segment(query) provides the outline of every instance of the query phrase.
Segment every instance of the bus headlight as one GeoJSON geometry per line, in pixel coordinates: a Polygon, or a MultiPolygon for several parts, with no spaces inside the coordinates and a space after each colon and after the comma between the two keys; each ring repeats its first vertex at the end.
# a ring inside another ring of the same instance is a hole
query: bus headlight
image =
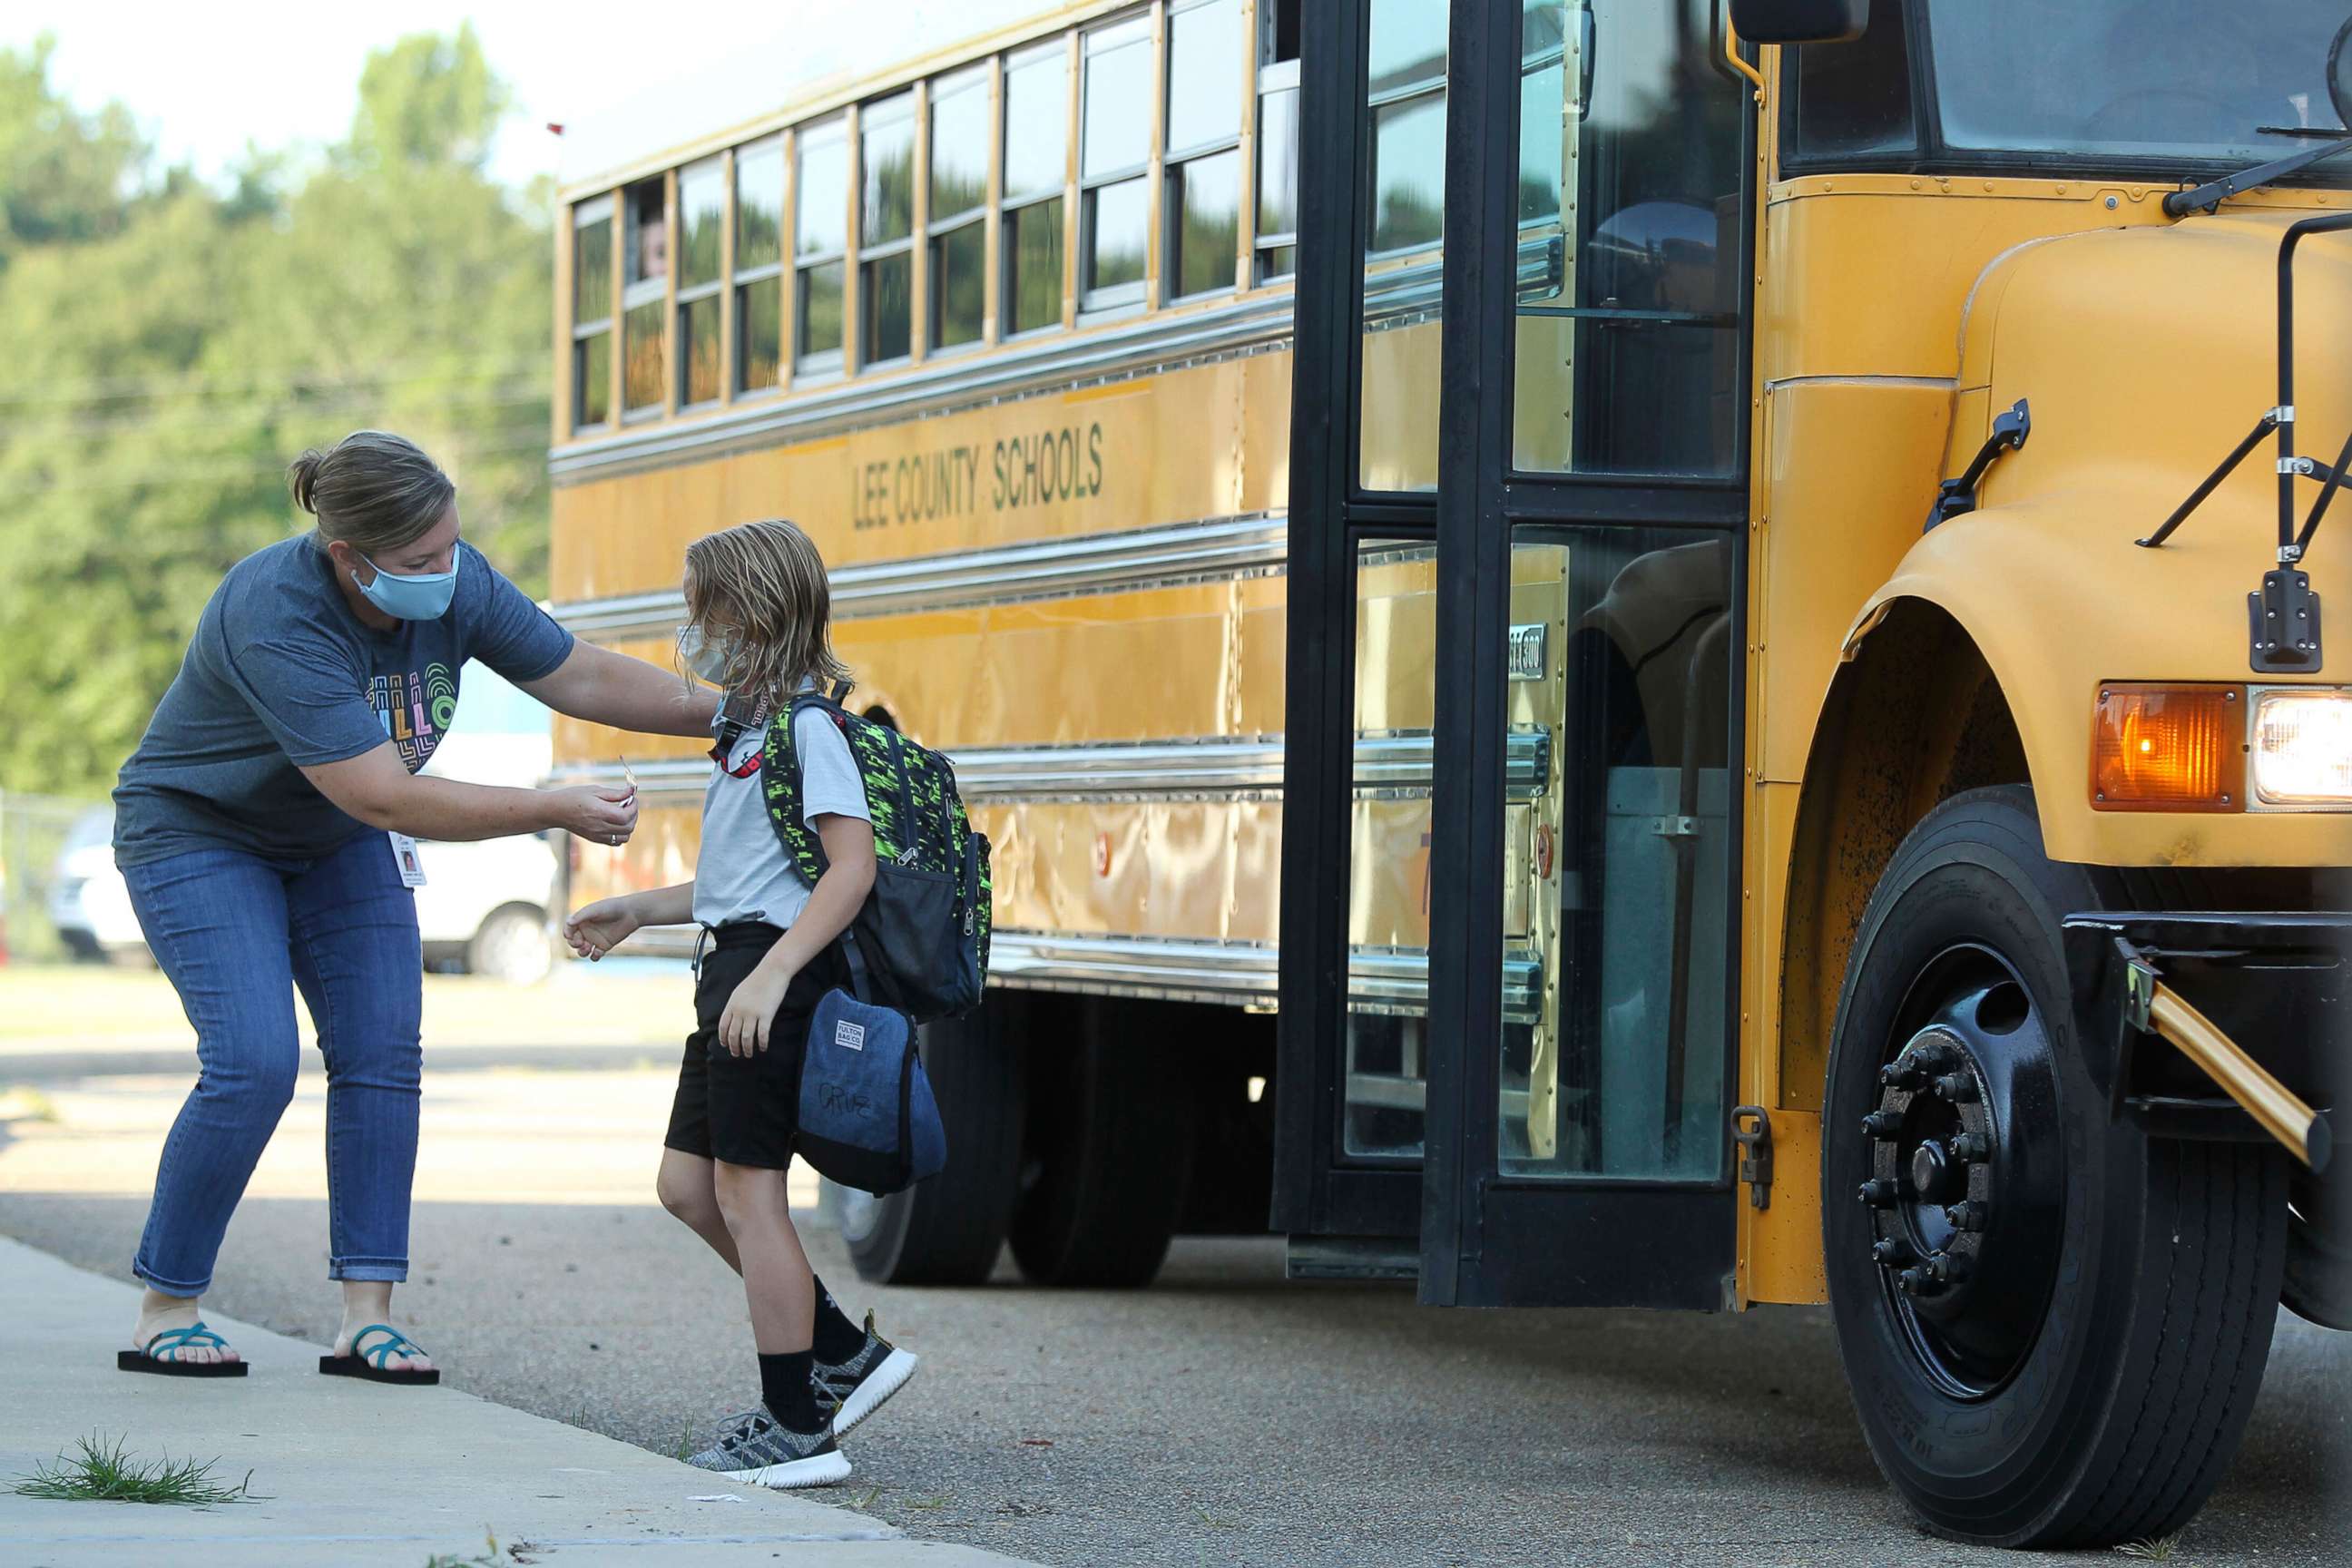
{"type": "Polygon", "coordinates": [[[2255,800],[2264,805],[2285,806],[2352,806],[2352,691],[2273,689],[2257,692],[2251,740],[2255,800]]]}

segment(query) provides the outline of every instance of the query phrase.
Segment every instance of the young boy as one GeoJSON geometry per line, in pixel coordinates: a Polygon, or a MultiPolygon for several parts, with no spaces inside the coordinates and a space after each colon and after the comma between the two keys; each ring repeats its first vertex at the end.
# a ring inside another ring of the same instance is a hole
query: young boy
{"type": "Polygon", "coordinates": [[[875,877],[874,840],[862,779],[841,731],[823,710],[803,710],[793,732],[803,775],[803,819],[823,842],[827,868],[813,888],[802,879],[768,816],[759,773],[765,734],[796,693],[847,679],[829,643],[826,570],[813,542],[789,521],[752,521],[697,540],[687,551],[681,662],[726,691],[703,811],[700,850],[694,881],[602,900],[574,912],[564,928],[574,952],[594,960],[642,925],[698,922],[709,942],[698,965],[697,1028],[688,1040],[657,1184],[659,1199],[743,1277],[762,1390],[759,1405],[723,1420],[715,1441],[688,1461],[746,1483],[789,1489],[835,1484],[851,1473],[836,1440],[906,1383],[918,1359],[848,1319],[814,1276],[789,1214],[784,1178],[795,1134],[800,1061],[811,1012],[828,990],[847,984],[836,941],[864,903],[875,877]]]}

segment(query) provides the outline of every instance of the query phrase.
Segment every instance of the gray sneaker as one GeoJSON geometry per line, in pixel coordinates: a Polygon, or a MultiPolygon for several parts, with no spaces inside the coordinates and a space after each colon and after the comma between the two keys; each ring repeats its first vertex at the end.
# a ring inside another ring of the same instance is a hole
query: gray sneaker
{"type": "Polygon", "coordinates": [[[842,1363],[815,1363],[813,1373],[819,1406],[832,1414],[834,1430],[844,1435],[864,1421],[913,1376],[919,1360],[914,1353],[894,1346],[876,1332],[871,1310],[866,1317],[866,1342],[857,1354],[842,1363]]]}
{"type": "Polygon", "coordinates": [[[832,1424],[813,1434],[795,1433],[773,1419],[764,1407],[759,1407],[723,1429],[714,1445],[688,1458],[688,1464],[722,1474],[730,1480],[778,1489],[795,1489],[836,1484],[851,1475],[851,1464],[837,1446],[832,1424]]]}

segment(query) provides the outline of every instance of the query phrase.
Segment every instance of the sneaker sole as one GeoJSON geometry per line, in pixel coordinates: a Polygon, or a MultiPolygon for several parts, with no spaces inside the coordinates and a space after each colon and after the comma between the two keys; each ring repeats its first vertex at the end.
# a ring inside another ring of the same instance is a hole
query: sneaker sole
{"type": "Polygon", "coordinates": [[[775,1489],[799,1489],[833,1485],[848,1479],[853,1470],[845,1455],[836,1451],[776,1465],[722,1473],[731,1481],[775,1489]]]}
{"type": "Polygon", "coordinates": [[[894,1347],[879,1366],[851,1394],[834,1415],[835,1436],[845,1435],[868,1417],[911,1379],[920,1362],[915,1353],[894,1347]]]}

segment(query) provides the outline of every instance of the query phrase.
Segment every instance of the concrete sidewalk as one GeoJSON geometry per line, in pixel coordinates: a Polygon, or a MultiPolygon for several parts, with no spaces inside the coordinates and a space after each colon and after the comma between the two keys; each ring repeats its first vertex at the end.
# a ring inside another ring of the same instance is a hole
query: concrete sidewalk
{"type": "Polygon", "coordinates": [[[486,1536],[496,1535],[499,1564],[530,1561],[559,1568],[786,1563],[824,1568],[1011,1568],[1014,1560],[958,1545],[915,1542],[845,1506],[859,1495],[857,1479],[824,1494],[785,1494],[736,1485],[629,1445],[446,1389],[393,1388],[317,1375],[318,1347],[208,1313],[254,1368],[243,1380],[184,1380],[121,1373],[112,1364],[136,1310],[137,1290],[0,1237],[0,1561],[23,1568],[134,1562],[286,1568],[324,1563],[423,1568],[436,1554],[488,1563],[486,1536]],[[202,1510],[134,1504],[36,1500],[13,1494],[14,1481],[93,1432],[144,1459],[219,1458],[215,1475],[232,1483],[248,1472],[257,1501],[202,1510]]]}

